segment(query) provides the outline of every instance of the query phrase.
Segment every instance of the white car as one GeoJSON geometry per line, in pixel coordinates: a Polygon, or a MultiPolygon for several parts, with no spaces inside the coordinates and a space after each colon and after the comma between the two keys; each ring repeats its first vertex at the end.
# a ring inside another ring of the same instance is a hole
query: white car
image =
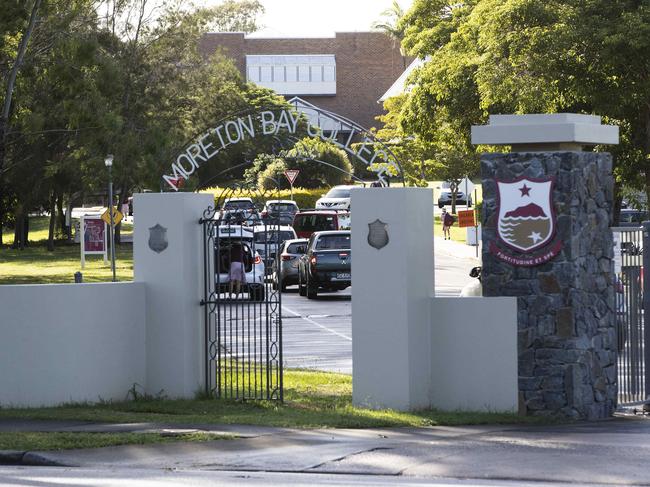
{"type": "Polygon", "coordinates": [[[297,235],[293,227],[286,225],[276,226],[278,225],[258,225],[253,227],[254,241],[254,247],[256,251],[262,258],[265,264],[267,272],[271,273],[273,262],[275,260],[278,248],[284,241],[289,240],[296,239],[297,235]]]}
{"type": "Polygon", "coordinates": [[[342,185],[333,187],[326,195],[317,200],[315,208],[317,209],[350,210],[350,191],[357,186],[351,185],[342,185]]]}
{"type": "Polygon", "coordinates": [[[229,275],[231,260],[233,253],[241,255],[243,259],[246,281],[242,288],[244,292],[248,293],[250,301],[264,301],[264,288],[265,266],[263,259],[255,249],[254,240],[254,234],[251,228],[238,225],[222,225],[215,228],[218,232],[218,241],[215,246],[215,280],[218,293],[225,293],[229,291],[230,283],[229,275]]]}

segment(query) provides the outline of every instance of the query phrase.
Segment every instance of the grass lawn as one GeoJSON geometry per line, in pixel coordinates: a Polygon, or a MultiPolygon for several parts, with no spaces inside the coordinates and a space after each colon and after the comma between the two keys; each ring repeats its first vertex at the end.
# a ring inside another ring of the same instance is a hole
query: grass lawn
{"type": "MultiPolygon", "coordinates": [[[[37,283],[42,284],[74,282],[74,272],[82,271],[84,282],[109,282],[112,277],[110,261],[105,264],[102,256],[91,255],[86,257],[86,264],[85,269],[81,269],[79,244],[73,244],[63,241],[55,241],[55,249],[52,253],[46,250],[46,243],[48,232],[48,219],[44,217],[32,217],[30,221],[29,244],[24,250],[14,250],[7,246],[0,248],[0,284],[24,284],[37,283]]],[[[131,244],[123,244],[116,247],[116,274],[118,280],[129,281],[133,279],[133,261],[131,244]]],[[[10,230],[5,229],[5,242],[14,237],[10,230]]],[[[132,225],[125,225],[126,232],[132,232],[132,225]]]]}
{"type": "Polygon", "coordinates": [[[0,450],[29,451],[41,451],[86,448],[94,448],[123,445],[162,443],[167,443],[175,441],[205,441],[225,439],[235,439],[232,435],[219,435],[199,432],[174,435],[155,433],[84,433],[52,432],[48,433],[36,432],[8,432],[0,433],[0,450]]]}
{"type": "MultiPolygon", "coordinates": [[[[452,240],[464,243],[466,242],[467,232],[466,228],[462,228],[458,227],[458,219],[450,229],[450,235],[452,240]]],[[[434,235],[442,238],[443,236],[442,224],[440,216],[436,215],[434,218],[434,235]]]]}
{"type": "Polygon", "coordinates": [[[186,400],[151,399],[120,402],[105,402],[94,405],[84,404],[71,404],[58,407],[29,409],[0,408],[0,419],[69,420],[120,423],[154,422],[180,424],[243,424],[300,428],[330,428],[413,427],[445,425],[536,423],[549,420],[519,416],[515,414],[475,412],[443,412],[432,410],[416,412],[398,412],[390,410],[374,410],[357,408],[352,405],[352,379],[349,375],[300,370],[287,370],[284,377],[285,389],[285,404],[265,402],[206,399],[186,400]]]}

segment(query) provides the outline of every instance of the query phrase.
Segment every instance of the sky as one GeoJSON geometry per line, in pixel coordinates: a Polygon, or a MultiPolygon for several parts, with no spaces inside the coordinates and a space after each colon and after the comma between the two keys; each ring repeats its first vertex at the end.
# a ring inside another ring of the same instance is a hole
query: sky
{"type": "MultiPolygon", "coordinates": [[[[265,28],[253,36],[276,37],[288,37],[307,36],[311,37],[332,35],[336,32],[363,31],[368,31],[373,22],[381,19],[381,13],[392,5],[392,0],[260,0],[266,11],[260,22],[265,28]]],[[[414,0],[397,0],[406,11],[414,0]]],[[[207,0],[205,4],[219,4],[219,0],[207,0]]]]}

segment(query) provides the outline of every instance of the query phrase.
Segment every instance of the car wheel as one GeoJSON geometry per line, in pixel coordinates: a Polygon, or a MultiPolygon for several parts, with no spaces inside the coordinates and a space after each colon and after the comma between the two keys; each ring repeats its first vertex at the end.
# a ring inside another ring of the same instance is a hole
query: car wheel
{"type": "Polygon", "coordinates": [[[287,288],[287,284],[284,282],[282,282],[281,286],[281,290],[282,292],[286,292],[287,288]]]}
{"type": "Polygon", "coordinates": [[[302,275],[302,273],[299,273],[299,282],[298,286],[299,290],[299,295],[302,296],[306,296],[306,292],[305,287],[303,284],[302,275]]]}
{"type": "Polygon", "coordinates": [[[309,281],[307,281],[306,288],[306,295],[308,299],[315,299],[317,296],[318,292],[317,287],[313,286],[310,285],[309,281]]]}

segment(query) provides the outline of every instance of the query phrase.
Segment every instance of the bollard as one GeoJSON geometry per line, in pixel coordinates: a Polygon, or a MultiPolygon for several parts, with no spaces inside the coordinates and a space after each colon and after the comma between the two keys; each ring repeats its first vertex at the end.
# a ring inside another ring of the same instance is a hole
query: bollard
{"type": "Polygon", "coordinates": [[[79,271],[77,271],[74,275],[75,283],[82,283],[83,281],[83,276],[81,272],[79,271]]]}

